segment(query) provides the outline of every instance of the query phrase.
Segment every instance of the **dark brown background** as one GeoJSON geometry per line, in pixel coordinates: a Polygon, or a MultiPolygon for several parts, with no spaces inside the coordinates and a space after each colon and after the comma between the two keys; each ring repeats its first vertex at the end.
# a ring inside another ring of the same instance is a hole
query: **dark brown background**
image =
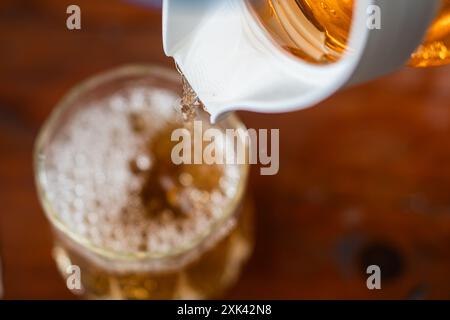
{"type": "MultiPolygon", "coordinates": [[[[257,168],[253,170],[249,188],[255,200],[258,221],[256,250],[240,281],[225,297],[235,298],[450,298],[450,67],[423,70],[405,69],[383,79],[343,91],[315,108],[283,115],[271,115],[240,113],[248,128],[281,128],[281,161],[279,174],[273,177],[259,176],[257,168]],[[365,266],[373,263],[381,265],[383,273],[382,291],[369,291],[365,285],[365,266]]],[[[32,157],[33,142],[40,127],[62,95],[79,81],[95,73],[126,63],[153,63],[173,67],[173,62],[162,53],[160,13],[118,1],[104,0],[63,1],[59,0],[24,1],[1,0],[0,7],[0,246],[4,268],[5,298],[56,298],[69,299],[73,297],[65,288],[50,257],[51,239],[48,224],[38,203],[33,182],[32,157]],[[82,10],[82,31],[68,31],[65,26],[67,4],[79,4],[82,10]]]]}

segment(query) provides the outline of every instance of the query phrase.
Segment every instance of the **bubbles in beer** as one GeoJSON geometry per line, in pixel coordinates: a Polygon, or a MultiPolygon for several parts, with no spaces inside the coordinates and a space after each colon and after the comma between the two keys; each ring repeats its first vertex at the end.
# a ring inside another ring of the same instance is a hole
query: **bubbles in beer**
{"type": "MultiPolygon", "coordinates": [[[[221,216],[224,210],[215,210],[226,208],[234,194],[229,195],[227,189],[234,190],[239,181],[239,167],[234,165],[175,165],[171,160],[171,151],[176,142],[171,142],[171,132],[182,125],[173,106],[179,100],[172,93],[154,89],[133,88],[79,110],[54,141],[48,163],[48,188],[52,195],[53,204],[62,221],[77,233],[89,239],[97,246],[121,252],[165,252],[191,242],[211,227],[221,216]]],[[[204,126],[210,125],[205,121],[204,126]]]]}

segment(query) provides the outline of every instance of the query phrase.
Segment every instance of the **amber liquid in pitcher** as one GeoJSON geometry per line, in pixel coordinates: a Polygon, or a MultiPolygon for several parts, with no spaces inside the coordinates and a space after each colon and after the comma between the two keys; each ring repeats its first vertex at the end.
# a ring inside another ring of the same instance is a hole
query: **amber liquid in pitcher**
{"type": "MultiPolygon", "coordinates": [[[[346,51],[351,27],[354,4],[354,0],[248,0],[248,4],[255,13],[263,26],[274,40],[283,48],[299,58],[315,64],[326,64],[338,61],[346,51]]],[[[412,55],[409,65],[417,67],[437,66],[450,63],[450,0],[442,0],[442,6],[438,15],[429,29],[424,42],[412,55]]]]}

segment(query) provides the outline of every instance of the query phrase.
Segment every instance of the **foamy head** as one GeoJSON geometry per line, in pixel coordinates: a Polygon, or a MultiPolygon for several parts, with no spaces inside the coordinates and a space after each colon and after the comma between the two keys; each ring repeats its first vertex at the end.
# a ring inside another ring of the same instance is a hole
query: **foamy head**
{"type": "Polygon", "coordinates": [[[118,92],[114,95],[94,102],[75,113],[53,141],[47,156],[46,169],[47,182],[45,187],[50,201],[59,218],[71,231],[88,240],[97,247],[122,253],[134,253],[139,252],[160,253],[173,251],[190,243],[202,235],[224,216],[226,209],[236,195],[240,181],[240,168],[236,165],[192,165],[174,166],[170,161],[170,133],[178,116],[174,107],[180,101],[173,92],[147,87],[132,87],[118,92]]]}

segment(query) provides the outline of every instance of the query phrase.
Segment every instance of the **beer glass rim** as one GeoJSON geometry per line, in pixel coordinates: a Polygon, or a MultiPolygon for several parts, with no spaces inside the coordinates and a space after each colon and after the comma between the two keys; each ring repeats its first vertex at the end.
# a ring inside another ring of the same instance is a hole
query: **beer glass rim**
{"type": "MultiPolygon", "coordinates": [[[[249,164],[239,165],[239,181],[235,195],[224,209],[224,214],[208,228],[193,240],[183,245],[167,251],[157,252],[134,251],[126,252],[103,247],[96,245],[87,237],[79,234],[75,231],[62,220],[60,215],[54,208],[52,203],[47,194],[47,181],[45,163],[46,158],[44,150],[63,115],[79,97],[102,84],[128,76],[160,77],[172,82],[179,82],[181,87],[180,75],[175,70],[152,64],[134,64],[117,67],[91,76],[72,87],[57,103],[41,128],[34,145],[33,160],[35,182],[40,203],[47,218],[53,227],[76,244],[101,257],[118,260],[131,261],[158,260],[168,258],[174,258],[190,252],[196,248],[216,232],[233,216],[243,197],[248,178],[249,164]]],[[[246,129],[244,125],[235,114],[230,114],[225,121],[234,128],[246,129]]]]}

